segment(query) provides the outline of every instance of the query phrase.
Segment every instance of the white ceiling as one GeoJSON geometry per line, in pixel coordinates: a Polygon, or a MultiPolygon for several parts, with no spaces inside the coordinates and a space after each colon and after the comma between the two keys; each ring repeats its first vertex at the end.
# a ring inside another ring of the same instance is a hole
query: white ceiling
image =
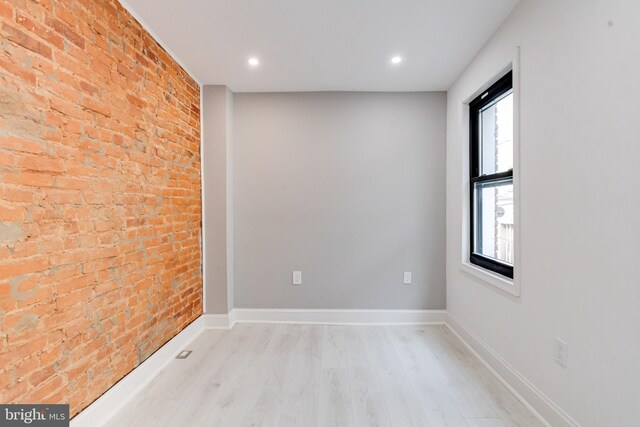
{"type": "Polygon", "coordinates": [[[127,0],[122,2],[188,70],[200,83],[226,85],[236,92],[349,90],[358,91],[399,91],[446,90],[514,7],[519,0],[153,0],[127,0]],[[260,65],[253,69],[246,62],[252,55],[260,59],[260,65]],[[395,54],[403,57],[402,64],[392,65],[390,60],[395,54]]]}

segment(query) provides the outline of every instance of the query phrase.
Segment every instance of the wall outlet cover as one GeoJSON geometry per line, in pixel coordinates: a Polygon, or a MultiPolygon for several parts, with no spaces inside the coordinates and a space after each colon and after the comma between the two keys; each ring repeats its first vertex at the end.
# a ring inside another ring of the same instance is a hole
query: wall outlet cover
{"type": "Polygon", "coordinates": [[[302,275],[301,271],[293,271],[293,280],[292,278],[293,285],[301,285],[302,283],[302,275]]]}
{"type": "Polygon", "coordinates": [[[411,284],[412,282],[412,273],[410,272],[404,272],[403,279],[403,284],[411,284]]]}
{"type": "Polygon", "coordinates": [[[567,366],[567,358],[568,346],[566,342],[557,337],[555,339],[554,357],[556,361],[560,366],[565,367],[567,366]]]}

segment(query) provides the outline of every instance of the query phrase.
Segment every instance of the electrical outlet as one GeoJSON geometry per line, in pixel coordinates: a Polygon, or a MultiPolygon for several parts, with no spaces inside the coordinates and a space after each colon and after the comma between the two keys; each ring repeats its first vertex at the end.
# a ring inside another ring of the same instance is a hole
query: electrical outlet
{"type": "Polygon", "coordinates": [[[555,341],[555,359],[558,364],[563,367],[567,367],[567,343],[556,336],[555,341]]]}
{"type": "Polygon", "coordinates": [[[301,271],[293,271],[293,281],[292,279],[293,285],[301,285],[302,283],[302,275],[301,271]]]}
{"type": "Polygon", "coordinates": [[[403,283],[404,284],[411,284],[412,282],[412,273],[410,272],[404,272],[403,283]]]}

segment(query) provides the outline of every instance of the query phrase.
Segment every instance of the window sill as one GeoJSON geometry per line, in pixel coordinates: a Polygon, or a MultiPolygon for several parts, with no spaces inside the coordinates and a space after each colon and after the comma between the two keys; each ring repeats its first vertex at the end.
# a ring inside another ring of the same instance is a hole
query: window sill
{"type": "Polygon", "coordinates": [[[515,280],[503,276],[478,266],[465,262],[461,262],[460,269],[464,274],[486,285],[496,288],[513,296],[520,297],[520,290],[515,280]]]}

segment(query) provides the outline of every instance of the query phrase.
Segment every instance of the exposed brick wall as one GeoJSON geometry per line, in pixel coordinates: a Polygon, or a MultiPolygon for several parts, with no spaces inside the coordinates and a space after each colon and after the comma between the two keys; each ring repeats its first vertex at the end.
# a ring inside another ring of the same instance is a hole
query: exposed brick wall
{"type": "Polygon", "coordinates": [[[0,403],[70,403],[72,415],[80,411],[201,314],[202,281],[200,265],[201,205],[199,138],[199,87],[117,2],[113,0],[0,0],[0,403]]]}

